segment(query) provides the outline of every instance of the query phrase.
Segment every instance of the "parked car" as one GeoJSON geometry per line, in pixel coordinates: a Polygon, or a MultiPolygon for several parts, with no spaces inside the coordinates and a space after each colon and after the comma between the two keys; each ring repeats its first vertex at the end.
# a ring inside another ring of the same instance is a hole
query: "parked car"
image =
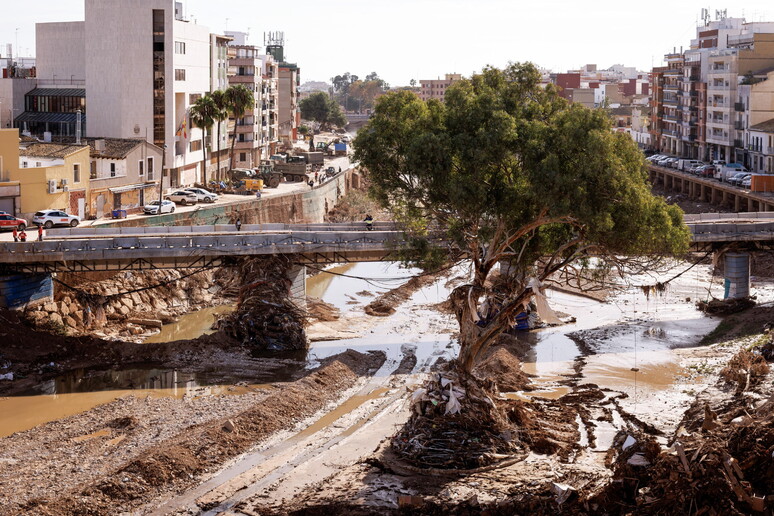
{"type": "Polygon", "coordinates": [[[218,200],[218,195],[205,189],[201,188],[187,188],[184,190],[195,193],[198,201],[204,201],[202,202],[212,203],[218,200]]]}
{"type": "Polygon", "coordinates": [[[750,189],[751,187],[752,178],[752,174],[749,174],[742,182],[741,180],[740,186],[745,189],[750,189]]]}
{"type": "Polygon", "coordinates": [[[179,190],[165,196],[165,200],[169,200],[182,205],[193,204],[198,203],[198,198],[196,193],[190,191],[184,190],[179,190]]]}
{"type": "Polygon", "coordinates": [[[2,212],[0,215],[0,229],[4,229],[11,230],[15,228],[20,231],[26,228],[27,224],[26,220],[15,217],[6,212],[2,212]]]}
{"type": "Polygon", "coordinates": [[[678,158],[670,157],[672,158],[667,158],[664,163],[664,167],[665,166],[669,168],[676,168],[677,164],[680,160],[678,158]]]}
{"type": "Polygon", "coordinates": [[[658,160],[664,157],[663,155],[659,154],[654,154],[645,158],[646,161],[653,163],[658,160]]]}
{"type": "Polygon", "coordinates": [[[665,167],[667,166],[667,161],[675,158],[673,158],[666,156],[656,161],[656,164],[660,166],[665,167]]]}
{"type": "Polygon", "coordinates": [[[683,171],[689,172],[691,168],[696,167],[704,164],[701,161],[693,159],[679,159],[676,168],[683,171]]]}
{"type": "Polygon", "coordinates": [[[695,174],[700,177],[710,178],[714,178],[717,168],[713,165],[704,165],[696,168],[695,174]]]}
{"type": "Polygon", "coordinates": [[[729,184],[736,186],[740,186],[742,182],[746,179],[751,176],[751,174],[747,172],[739,172],[732,177],[728,180],[729,184]]]}
{"type": "Polygon", "coordinates": [[[34,225],[41,226],[48,229],[56,225],[59,226],[65,226],[76,227],[80,222],[80,218],[74,215],[70,215],[63,211],[59,210],[50,209],[36,212],[33,217],[32,222],[34,225]]]}
{"type": "Polygon", "coordinates": [[[150,204],[145,205],[143,210],[145,214],[153,214],[153,215],[165,213],[173,213],[175,210],[175,203],[169,200],[164,200],[160,201],[156,200],[149,203],[150,204]]]}

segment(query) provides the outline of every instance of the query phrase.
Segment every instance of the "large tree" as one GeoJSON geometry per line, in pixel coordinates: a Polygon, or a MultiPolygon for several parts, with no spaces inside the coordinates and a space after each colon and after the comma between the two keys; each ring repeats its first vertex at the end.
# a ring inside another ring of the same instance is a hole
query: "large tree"
{"type": "Polygon", "coordinates": [[[508,327],[534,294],[533,285],[573,266],[603,271],[605,265],[621,265],[624,257],[682,253],[690,240],[679,209],[652,195],[647,184],[642,155],[630,138],[612,132],[609,120],[602,110],[592,110],[562,100],[552,87],[543,87],[534,64],[513,64],[503,70],[488,68],[467,80],[458,81],[447,91],[444,104],[434,100],[425,103],[410,91],[391,92],[378,99],[374,115],[354,140],[355,158],[368,170],[372,195],[410,229],[418,259],[439,258],[438,240],[447,246],[442,253],[467,256],[474,270],[470,283],[456,288],[451,297],[460,327],[460,354],[457,365],[464,372],[469,372],[499,334],[508,327]],[[508,264],[507,288],[496,292],[491,288],[492,273],[498,264],[508,264]]]}
{"type": "Polygon", "coordinates": [[[225,99],[227,110],[235,120],[234,131],[233,131],[229,166],[229,170],[233,170],[233,166],[238,123],[239,119],[243,117],[248,109],[255,106],[255,100],[253,92],[245,86],[241,84],[237,84],[229,87],[225,92],[225,99]]]}
{"type": "Polygon", "coordinates": [[[207,136],[215,122],[218,113],[218,109],[215,103],[208,93],[196,100],[190,111],[191,123],[195,126],[201,128],[203,132],[202,144],[203,158],[202,163],[203,167],[202,172],[202,180],[205,186],[207,185],[207,148],[209,143],[207,136]]]}
{"type": "Polygon", "coordinates": [[[327,128],[331,126],[342,127],[346,126],[346,119],[338,103],[334,100],[325,92],[317,92],[312,94],[308,97],[300,101],[299,105],[303,119],[318,122],[323,129],[327,128]]]}

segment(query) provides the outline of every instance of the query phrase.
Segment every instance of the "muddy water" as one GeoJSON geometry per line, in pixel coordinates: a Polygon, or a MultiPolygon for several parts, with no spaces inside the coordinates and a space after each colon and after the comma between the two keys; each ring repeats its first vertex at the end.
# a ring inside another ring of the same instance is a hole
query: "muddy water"
{"type": "Polygon", "coordinates": [[[218,316],[231,312],[235,309],[235,305],[227,304],[202,309],[185,315],[181,316],[177,322],[165,325],[162,327],[160,332],[147,338],[144,342],[149,343],[157,343],[172,342],[178,340],[183,340],[194,339],[202,335],[213,333],[212,326],[218,316]]]}

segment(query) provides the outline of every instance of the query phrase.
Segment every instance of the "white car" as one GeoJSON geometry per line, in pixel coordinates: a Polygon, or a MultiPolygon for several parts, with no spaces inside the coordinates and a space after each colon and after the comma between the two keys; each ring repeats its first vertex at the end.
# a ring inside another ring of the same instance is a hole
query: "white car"
{"type": "Polygon", "coordinates": [[[33,217],[32,222],[34,225],[41,226],[48,229],[56,225],[61,226],[77,227],[80,222],[80,218],[76,216],[67,214],[65,211],[49,209],[36,212],[33,217]]]}
{"type": "Polygon", "coordinates": [[[165,199],[181,204],[181,205],[194,204],[198,202],[198,198],[196,194],[192,192],[184,190],[179,190],[165,196],[165,199]]]}
{"type": "Polygon", "coordinates": [[[144,213],[154,215],[162,213],[173,213],[175,210],[175,203],[169,200],[162,200],[159,208],[160,201],[156,200],[151,202],[144,206],[144,213]]]}
{"type": "Polygon", "coordinates": [[[184,190],[195,193],[198,201],[204,201],[202,202],[212,203],[218,200],[218,195],[205,189],[201,188],[187,188],[184,190]]]}

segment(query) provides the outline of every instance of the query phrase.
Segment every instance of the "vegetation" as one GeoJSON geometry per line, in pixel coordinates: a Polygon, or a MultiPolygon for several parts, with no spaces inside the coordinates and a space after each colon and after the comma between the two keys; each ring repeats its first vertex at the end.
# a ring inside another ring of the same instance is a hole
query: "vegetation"
{"type": "Polygon", "coordinates": [[[343,128],[347,122],[345,117],[338,103],[334,100],[325,92],[317,92],[304,99],[299,104],[302,118],[306,120],[314,121],[320,124],[321,129],[325,130],[333,126],[343,128]]]}
{"type": "Polygon", "coordinates": [[[378,76],[377,72],[373,72],[367,75],[364,80],[360,80],[359,76],[346,73],[330,78],[333,84],[334,96],[337,101],[344,106],[345,110],[360,111],[372,108],[377,97],[390,89],[389,84],[378,76]]]}
{"type": "Polygon", "coordinates": [[[207,146],[209,142],[207,138],[207,134],[211,129],[215,122],[218,109],[214,101],[210,95],[206,94],[198,99],[191,108],[190,113],[191,123],[195,126],[203,129],[203,141],[202,180],[205,185],[207,184],[207,146]]]}
{"type": "Polygon", "coordinates": [[[225,90],[216,90],[208,94],[210,95],[217,109],[214,114],[214,118],[217,124],[217,155],[216,178],[218,180],[223,180],[220,173],[221,149],[221,130],[222,122],[228,119],[228,112],[226,100],[225,90]]]}
{"type": "Polygon", "coordinates": [[[390,92],[379,99],[373,116],[354,141],[355,157],[369,172],[372,195],[410,230],[416,253],[412,260],[428,265],[463,255],[472,262],[474,274],[470,283],[456,288],[450,297],[460,325],[460,355],[457,366],[468,373],[499,334],[508,327],[534,294],[533,279],[543,283],[558,272],[581,276],[646,264],[620,258],[624,256],[667,255],[684,252],[690,239],[679,209],[652,195],[646,181],[642,154],[628,136],[613,133],[606,113],[561,100],[553,87],[543,88],[535,65],[513,64],[503,70],[489,68],[448,88],[444,104],[434,100],[425,103],[410,91],[390,92]],[[509,274],[502,289],[491,289],[492,272],[500,262],[508,265],[509,274]],[[430,238],[441,236],[448,247],[442,250],[430,244],[430,238]]]}
{"type": "MultiPolygon", "coordinates": [[[[224,94],[225,105],[227,110],[235,120],[235,122],[242,118],[249,107],[254,106],[255,100],[253,93],[248,88],[241,84],[237,84],[229,87],[224,94]]],[[[235,123],[231,146],[229,168],[231,171],[234,167],[234,161],[235,145],[237,137],[237,130],[238,124],[235,123]]]]}

